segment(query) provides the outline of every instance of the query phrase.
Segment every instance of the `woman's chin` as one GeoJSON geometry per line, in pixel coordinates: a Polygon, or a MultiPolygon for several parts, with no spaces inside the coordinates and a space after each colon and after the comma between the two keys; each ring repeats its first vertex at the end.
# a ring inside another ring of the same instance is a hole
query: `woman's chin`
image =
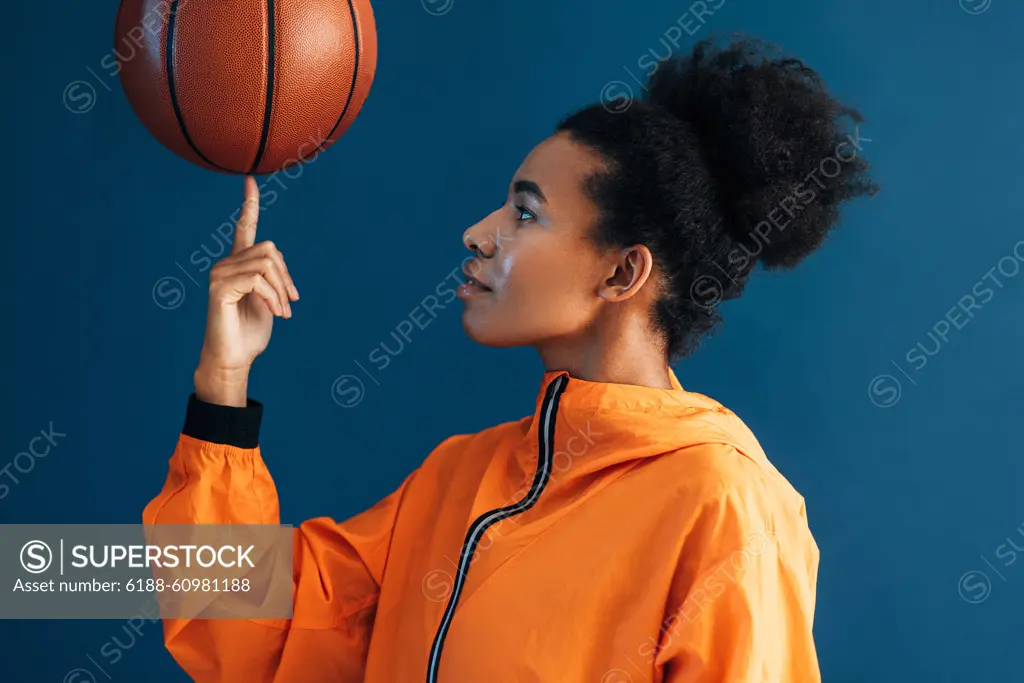
{"type": "Polygon", "coordinates": [[[510,347],[520,345],[507,334],[503,333],[494,323],[486,320],[476,312],[466,309],[462,315],[462,322],[464,331],[471,340],[481,345],[493,347],[510,347]]]}
{"type": "Polygon", "coordinates": [[[480,320],[478,315],[474,315],[475,312],[468,309],[464,309],[462,315],[462,322],[463,328],[467,336],[473,341],[479,344],[486,345],[491,345],[488,340],[490,335],[487,334],[487,326],[484,321],[480,320]]]}

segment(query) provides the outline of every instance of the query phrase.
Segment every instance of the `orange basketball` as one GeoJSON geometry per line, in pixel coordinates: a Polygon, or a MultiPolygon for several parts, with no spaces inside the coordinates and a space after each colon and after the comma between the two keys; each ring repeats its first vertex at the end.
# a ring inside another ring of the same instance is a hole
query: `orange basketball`
{"type": "Polygon", "coordinates": [[[135,112],[153,136],[172,151],[197,165],[227,173],[267,174],[312,159],[338,139],[357,116],[369,92],[375,71],[378,44],[370,0],[121,0],[116,20],[115,49],[121,83],[135,112]]]}

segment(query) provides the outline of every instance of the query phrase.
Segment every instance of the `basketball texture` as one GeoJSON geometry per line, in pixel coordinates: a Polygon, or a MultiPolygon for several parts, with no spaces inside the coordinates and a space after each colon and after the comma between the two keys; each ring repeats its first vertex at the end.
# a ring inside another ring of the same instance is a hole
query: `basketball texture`
{"type": "Polygon", "coordinates": [[[377,57],[376,29],[369,0],[122,0],[116,18],[115,49],[120,79],[132,108],[152,135],[173,152],[198,165],[225,173],[266,174],[312,159],[338,139],[357,116],[371,88],[377,57]]]}

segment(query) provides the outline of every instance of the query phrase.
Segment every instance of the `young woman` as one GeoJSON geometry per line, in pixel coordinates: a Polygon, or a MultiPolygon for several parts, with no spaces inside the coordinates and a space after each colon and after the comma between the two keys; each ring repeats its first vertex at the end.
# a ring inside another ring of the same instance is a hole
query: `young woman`
{"type": "MultiPolygon", "coordinates": [[[[529,154],[510,181],[506,203],[461,235],[471,254],[458,296],[464,302],[463,325],[471,339],[492,346],[533,346],[545,363],[532,416],[445,441],[388,498],[347,522],[313,519],[294,532],[294,614],[292,620],[178,620],[165,623],[166,646],[195,681],[245,683],[545,682],[798,683],[820,680],[812,632],[818,551],[807,525],[803,499],[771,464],[744,423],[717,401],[681,388],[668,363],[687,355],[718,321],[717,302],[739,296],[755,266],[791,268],[819,246],[836,223],[841,202],[874,191],[856,139],[843,125],[860,117],[830,97],[814,70],[749,40],[719,48],[703,42],[690,55],[660,63],[641,102],[590,106],[570,116],[529,154]]],[[[146,524],[278,524],[278,497],[256,442],[263,406],[246,397],[249,366],[268,343],[274,316],[288,318],[299,296],[280,252],[269,242],[255,244],[257,190],[250,178],[232,253],[212,269],[206,335],[185,422],[164,490],[144,511],[146,524]]]]}

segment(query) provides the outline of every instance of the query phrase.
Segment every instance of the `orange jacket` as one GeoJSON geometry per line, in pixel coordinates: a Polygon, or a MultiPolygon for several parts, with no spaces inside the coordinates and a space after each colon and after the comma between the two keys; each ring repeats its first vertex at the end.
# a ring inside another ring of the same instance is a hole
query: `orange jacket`
{"type": "MultiPolygon", "coordinates": [[[[671,390],[582,381],[562,372],[547,372],[532,417],[444,440],[395,492],[370,509],[342,523],[319,517],[295,529],[294,612],[292,620],[166,620],[166,646],[184,669],[200,683],[404,683],[418,681],[453,683],[720,683],[800,683],[821,681],[811,632],[819,551],[808,529],[803,499],[771,464],[741,419],[712,399],[682,390],[673,374],[671,390]]],[[[145,508],[144,523],[279,523],[276,488],[254,443],[259,418],[249,409],[201,405],[193,398],[185,425],[162,493],[145,508]]]]}

